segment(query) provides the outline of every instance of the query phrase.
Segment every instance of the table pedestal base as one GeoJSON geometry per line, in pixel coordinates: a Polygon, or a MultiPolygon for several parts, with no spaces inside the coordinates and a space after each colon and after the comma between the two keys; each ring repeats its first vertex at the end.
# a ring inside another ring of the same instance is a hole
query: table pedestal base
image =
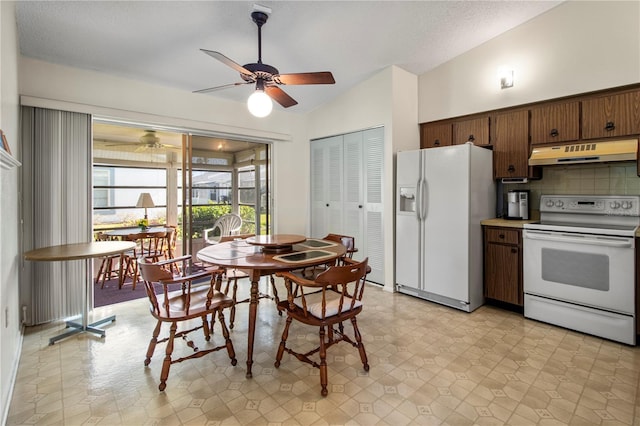
{"type": "Polygon", "coordinates": [[[56,336],[49,339],[49,345],[52,345],[56,342],[76,334],[88,332],[94,333],[98,335],[102,338],[104,338],[106,333],[105,330],[95,327],[104,323],[113,322],[116,320],[116,316],[114,315],[102,319],[92,323],[85,326],[79,323],[71,321],[66,321],[66,328],[71,328],[73,329],[62,334],[56,336]]]}

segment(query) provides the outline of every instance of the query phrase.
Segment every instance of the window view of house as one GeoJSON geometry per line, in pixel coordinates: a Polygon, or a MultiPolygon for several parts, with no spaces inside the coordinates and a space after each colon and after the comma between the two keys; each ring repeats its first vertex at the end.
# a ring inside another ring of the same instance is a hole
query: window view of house
{"type": "Polygon", "coordinates": [[[96,231],[118,227],[135,226],[141,217],[141,209],[135,207],[140,193],[149,192],[156,206],[148,209],[148,218],[151,223],[166,223],[166,215],[167,178],[165,169],[124,167],[120,166],[94,165],[93,170],[93,224],[96,231]]]}

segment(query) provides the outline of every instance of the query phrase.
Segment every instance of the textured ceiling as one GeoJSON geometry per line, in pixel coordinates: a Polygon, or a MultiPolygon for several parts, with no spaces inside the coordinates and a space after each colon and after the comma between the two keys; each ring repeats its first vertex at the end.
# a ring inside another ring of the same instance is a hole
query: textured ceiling
{"type": "MultiPolygon", "coordinates": [[[[334,98],[385,67],[395,65],[419,75],[558,5],[562,1],[338,1],[263,1],[258,3],[273,9],[269,20],[262,29],[262,60],[285,73],[332,71],[337,84],[330,86],[282,86],[299,104],[287,110],[291,112],[307,112],[334,98]]],[[[240,1],[43,1],[19,1],[16,6],[20,51],[24,56],[74,67],[92,70],[190,91],[241,81],[238,73],[198,50],[202,48],[220,52],[241,65],[257,61],[257,29],[250,16],[254,2],[240,1]]],[[[253,90],[250,84],[200,95],[244,101],[253,90]]]]}

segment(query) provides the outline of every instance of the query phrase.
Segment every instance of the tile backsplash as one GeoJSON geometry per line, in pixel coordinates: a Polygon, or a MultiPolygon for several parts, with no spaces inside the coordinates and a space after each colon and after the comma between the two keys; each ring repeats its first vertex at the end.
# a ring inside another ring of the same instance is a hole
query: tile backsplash
{"type": "Polygon", "coordinates": [[[506,195],[509,190],[530,189],[530,209],[539,211],[540,196],[550,194],[563,194],[567,195],[582,194],[609,195],[640,195],[640,176],[638,178],[636,162],[621,162],[617,163],[599,163],[565,166],[543,166],[543,179],[533,180],[525,184],[503,184],[503,196],[506,204],[506,195]]]}

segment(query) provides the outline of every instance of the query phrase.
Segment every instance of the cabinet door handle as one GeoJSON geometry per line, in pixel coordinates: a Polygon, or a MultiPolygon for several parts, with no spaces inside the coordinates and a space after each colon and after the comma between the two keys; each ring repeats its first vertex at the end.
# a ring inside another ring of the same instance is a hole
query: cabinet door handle
{"type": "Polygon", "coordinates": [[[551,130],[550,135],[552,137],[557,137],[559,134],[558,130],[554,128],[554,129],[551,130]]]}
{"type": "Polygon", "coordinates": [[[438,139],[437,139],[434,141],[434,145],[437,146],[441,145],[440,144],[440,140],[438,139]]]}
{"type": "Polygon", "coordinates": [[[468,141],[471,142],[475,141],[475,138],[473,134],[471,134],[470,136],[469,134],[468,141]]]}
{"type": "Polygon", "coordinates": [[[511,248],[511,253],[515,253],[514,254],[518,252],[517,248],[511,248]]]}
{"type": "Polygon", "coordinates": [[[607,131],[611,131],[615,130],[615,126],[614,122],[610,121],[608,122],[607,122],[604,129],[607,131]]]}
{"type": "Polygon", "coordinates": [[[509,165],[507,170],[509,171],[507,172],[515,172],[515,166],[513,165],[509,165]]]}
{"type": "Polygon", "coordinates": [[[327,202],[326,206],[329,207],[329,204],[327,202]]]}
{"type": "Polygon", "coordinates": [[[505,237],[505,235],[504,234],[500,234],[497,236],[501,239],[504,239],[505,237]]]}
{"type": "Polygon", "coordinates": [[[361,208],[359,209],[363,208],[363,205],[358,205],[358,208],[361,208]]]}

